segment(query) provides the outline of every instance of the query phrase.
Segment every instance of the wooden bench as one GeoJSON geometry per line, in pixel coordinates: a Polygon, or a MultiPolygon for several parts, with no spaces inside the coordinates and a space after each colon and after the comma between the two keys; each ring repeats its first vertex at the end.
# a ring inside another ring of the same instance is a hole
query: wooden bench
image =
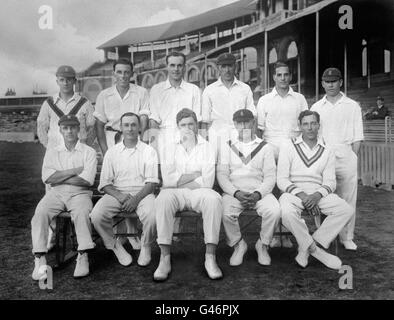
{"type": "MultiPolygon", "coordinates": [[[[76,256],[78,246],[74,226],[71,219],[71,215],[69,211],[65,211],[56,216],[55,247],[55,255],[56,259],[55,264],[51,267],[59,269],[65,265],[76,256]]],[[[200,226],[201,214],[194,211],[185,210],[187,211],[180,211],[176,213],[176,218],[188,218],[194,220],[194,226],[193,231],[182,231],[174,233],[174,236],[194,236],[197,241],[201,238],[200,226]]],[[[126,219],[138,220],[138,216],[136,212],[130,213],[121,212],[114,217],[114,221],[113,228],[126,219]]],[[[141,234],[140,229],[135,233],[115,233],[114,236],[116,239],[125,237],[140,236],[141,234]]],[[[99,236],[92,226],[92,236],[94,243],[100,238],[99,236]]]]}

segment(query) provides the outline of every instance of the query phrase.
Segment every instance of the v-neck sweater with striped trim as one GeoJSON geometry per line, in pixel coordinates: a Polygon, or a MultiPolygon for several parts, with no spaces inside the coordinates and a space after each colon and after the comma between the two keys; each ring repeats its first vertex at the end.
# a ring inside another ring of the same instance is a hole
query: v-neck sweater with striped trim
{"type": "Polygon", "coordinates": [[[283,144],[280,150],[278,162],[277,177],[277,184],[280,190],[295,195],[302,191],[308,194],[319,192],[324,197],[335,191],[336,186],[335,163],[335,155],[324,143],[321,138],[312,149],[303,141],[301,134],[300,136],[283,144]]]}
{"type": "Polygon", "coordinates": [[[265,144],[261,138],[257,138],[249,143],[244,143],[237,140],[222,145],[219,155],[219,162],[217,168],[217,178],[220,185],[224,192],[230,195],[234,195],[235,191],[239,190],[249,192],[253,192],[258,191],[263,197],[269,193],[271,193],[276,181],[276,168],[273,149],[270,144],[265,144]],[[263,144],[263,147],[258,147],[263,144]]]}

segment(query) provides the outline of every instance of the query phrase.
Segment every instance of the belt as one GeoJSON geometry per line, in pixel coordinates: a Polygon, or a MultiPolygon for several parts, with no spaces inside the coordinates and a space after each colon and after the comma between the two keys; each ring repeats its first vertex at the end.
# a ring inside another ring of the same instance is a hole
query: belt
{"type": "Polygon", "coordinates": [[[107,131],[109,131],[121,133],[121,131],[119,130],[117,130],[109,126],[108,126],[104,129],[107,131]]]}
{"type": "Polygon", "coordinates": [[[106,131],[116,132],[114,139],[116,145],[121,139],[122,133],[122,132],[118,130],[111,128],[113,127],[108,126],[104,129],[106,129],[106,131]]]}

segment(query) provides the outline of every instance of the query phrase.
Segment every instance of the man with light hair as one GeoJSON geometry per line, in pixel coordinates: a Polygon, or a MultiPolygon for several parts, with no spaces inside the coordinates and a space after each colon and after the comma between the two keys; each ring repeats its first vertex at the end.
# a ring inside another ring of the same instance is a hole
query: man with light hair
{"type": "Polygon", "coordinates": [[[340,259],[324,250],[329,248],[330,244],[336,237],[352,216],[352,207],[334,193],[336,185],[335,172],[335,156],[332,150],[326,146],[322,138],[318,138],[320,118],[317,112],[307,110],[300,113],[299,122],[302,134],[281,146],[278,163],[277,180],[278,186],[283,193],[279,200],[281,208],[282,222],[287,229],[295,236],[298,244],[298,253],[295,259],[300,266],[305,268],[308,264],[309,255],[311,255],[329,268],[337,270],[341,268],[342,263],[340,259]],[[309,214],[315,216],[321,213],[327,216],[321,225],[311,236],[304,220],[301,215],[304,210],[309,214]]]}
{"type": "Polygon", "coordinates": [[[256,136],[255,120],[252,112],[247,109],[242,109],[235,112],[233,116],[234,124],[238,132],[238,139],[229,140],[220,150],[219,161],[217,167],[217,178],[220,186],[223,190],[223,206],[224,210],[223,223],[227,238],[227,244],[235,249],[230,259],[230,266],[242,265],[243,257],[247,250],[247,244],[242,237],[238,221],[239,215],[245,210],[252,209],[256,210],[258,215],[262,217],[260,232],[260,236],[255,245],[260,265],[271,265],[271,259],[268,252],[268,248],[273,236],[274,230],[280,219],[280,209],[278,201],[272,194],[272,190],[276,182],[276,167],[272,147],[264,141],[256,136]]]}
{"type": "Polygon", "coordinates": [[[357,245],[353,242],[356,214],[357,190],[358,181],[357,176],[357,156],[360,148],[361,142],[364,138],[361,108],[358,103],[348,97],[339,90],[343,83],[341,71],[336,68],[328,68],[323,72],[322,79],[322,85],[325,90],[326,95],[312,106],[311,110],[318,112],[321,118],[320,134],[326,143],[333,148],[336,159],[337,194],[347,202],[348,202],[353,209],[353,214],[351,219],[340,234],[340,240],[346,250],[357,250],[357,245]]]}
{"type": "Polygon", "coordinates": [[[198,130],[197,117],[191,109],[183,109],[175,116],[179,131],[179,140],[173,148],[172,158],[165,158],[161,163],[161,169],[163,181],[163,186],[155,202],[157,233],[157,240],[161,252],[159,265],[153,275],[154,281],[166,281],[171,271],[171,257],[170,252],[174,227],[175,215],[177,211],[188,210],[193,210],[202,214],[204,235],[204,241],[206,246],[205,263],[205,269],[210,279],[222,279],[222,273],[216,262],[216,248],[219,241],[219,235],[222,216],[222,205],[220,195],[212,189],[215,176],[215,163],[214,152],[210,144],[203,138],[197,134],[198,130]]]}
{"type": "MultiPolygon", "coordinates": [[[[94,127],[95,123],[95,119],[93,115],[94,110],[90,101],[86,98],[75,92],[74,89],[76,82],[76,73],[73,67],[68,65],[63,65],[58,67],[56,74],[56,82],[59,88],[59,92],[53,96],[48,97],[43,103],[40,109],[37,119],[37,133],[40,143],[48,150],[56,147],[64,143],[62,134],[60,132],[58,122],[63,115],[75,115],[78,119],[80,126],[78,135],[79,141],[90,146],[93,144],[95,137],[94,127]]],[[[55,241],[54,232],[56,225],[54,220],[49,229],[47,248],[50,250],[54,247],[55,241]]],[[[46,192],[50,187],[46,184],[46,192]]]]}

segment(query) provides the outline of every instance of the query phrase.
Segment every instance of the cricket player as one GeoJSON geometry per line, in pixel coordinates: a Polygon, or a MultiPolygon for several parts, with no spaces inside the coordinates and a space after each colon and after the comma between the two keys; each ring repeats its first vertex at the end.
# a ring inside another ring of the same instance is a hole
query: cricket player
{"type": "Polygon", "coordinates": [[[217,167],[217,177],[220,187],[224,190],[223,201],[224,214],[222,219],[227,238],[228,245],[235,248],[229,262],[232,267],[242,264],[243,257],[247,250],[247,244],[241,235],[238,218],[244,209],[255,209],[262,219],[260,232],[260,236],[255,245],[260,265],[271,265],[271,259],[268,252],[268,248],[273,236],[274,230],[280,219],[280,208],[277,199],[273,196],[272,191],[276,182],[276,166],[272,147],[264,141],[256,136],[255,120],[252,112],[247,109],[242,109],[235,112],[233,116],[234,125],[238,132],[238,138],[227,142],[220,150],[219,161],[217,167]]]}
{"type": "Polygon", "coordinates": [[[96,247],[91,237],[91,226],[89,218],[89,214],[92,209],[92,193],[89,189],[94,183],[97,167],[96,153],[94,149],[80,142],[78,136],[80,132],[80,123],[76,115],[63,115],[58,122],[59,130],[63,138],[63,142],[55,147],[48,149],[43,162],[42,175],[43,182],[51,186],[37,206],[31,222],[31,227],[33,250],[35,257],[35,267],[32,276],[34,280],[45,279],[46,274],[42,272],[42,267],[46,265],[46,259],[49,223],[65,210],[70,211],[71,218],[74,223],[78,245],[78,252],[77,261],[74,273],[75,278],[86,277],[89,273],[88,250],[96,247]]]}
{"type": "Polygon", "coordinates": [[[320,118],[317,112],[307,110],[300,113],[299,122],[302,134],[298,137],[282,145],[280,151],[278,163],[277,178],[278,187],[283,193],[279,199],[282,215],[282,223],[296,238],[298,245],[298,253],[295,259],[300,266],[306,268],[310,254],[329,268],[334,269],[341,269],[342,261],[334,255],[328,253],[323,249],[328,249],[330,244],[336,237],[352,216],[352,207],[334,193],[336,185],[335,172],[335,155],[325,144],[322,138],[318,138],[320,118]],[[321,213],[328,216],[311,237],[304,219],[300,215],[305,209],[309,214],[316,215],[321,213]]]}
{"type": "Polygon", "coordinates": [[[357,246],[354,241],[354,233],[356,214],[357,190],[358,181],[357,172],[358,153],[360,148],[361,142],[364,138],[363,132],[362,115],[361,109],[358,103],[346,96],[340,89],[343,83],[341,71],[336,68],[328,68],[323,72],[322,79],[322,85],[326,93],[326,95],[312,106],[311,110],[318,112],[321,118],[320,134],[328,145],[332,147],[334,151],[336,159],[336,170],[337,188],[336,193],[342,198],[349,203],[353,210],[353,214],[351,219],[340,234],[340,240],[346,250],[356,250],[357,246]]]}
{"type": "Polygon", "coordinates": [[[150,146],[139,140],[139,133],[141,126],[139,115],[128,112],[120,117],[120,128],[122,132],[123,140],[107,150],[104,158],[98,191],[102,191],[106,194],[96,203],[91,213],[91,221],[102,239],[106,248],[113,251],[121,265],[126,266],[132,264],[132,257],[124,248],[120,239],[115,240],[113,229],[113,218],[120,212],[136,212],[143,226],[143,231],[141,241],[141,249],[137,263],[141,266],[147,266],[151,260],[151,244],[155,240],[156,230],[155,222],[154,197],[153,192],[158,182],[158,160],[156,151],[150,146]]]}
{"type": "Polygon", "coordinates": [[[172,158],[166,158],[161,163],[161,169],[163,181],[163,187],[155,200],[157,232],[157,241],[160,247],[161,253],[159,265],[153,275],[154,281],[166,281],[171,271],[170,250],[171,246],[176,212],[182,210],[193,210],[202,213],[204,236],[204,241],[206,245],[205,269],[210,279],[217,279],[222,278],[222,273],[216,262],[216,249],[219,239],[219,235],[222,218],[222,205],[221,196],[212,189],[215,176],[215,160],[213,148],[206,140],[197,134],[198,130],[197,117],[194,111],[187,109],[183,109],[175,116],[179,131],[178,143],[172,148],[172,158]]]}

